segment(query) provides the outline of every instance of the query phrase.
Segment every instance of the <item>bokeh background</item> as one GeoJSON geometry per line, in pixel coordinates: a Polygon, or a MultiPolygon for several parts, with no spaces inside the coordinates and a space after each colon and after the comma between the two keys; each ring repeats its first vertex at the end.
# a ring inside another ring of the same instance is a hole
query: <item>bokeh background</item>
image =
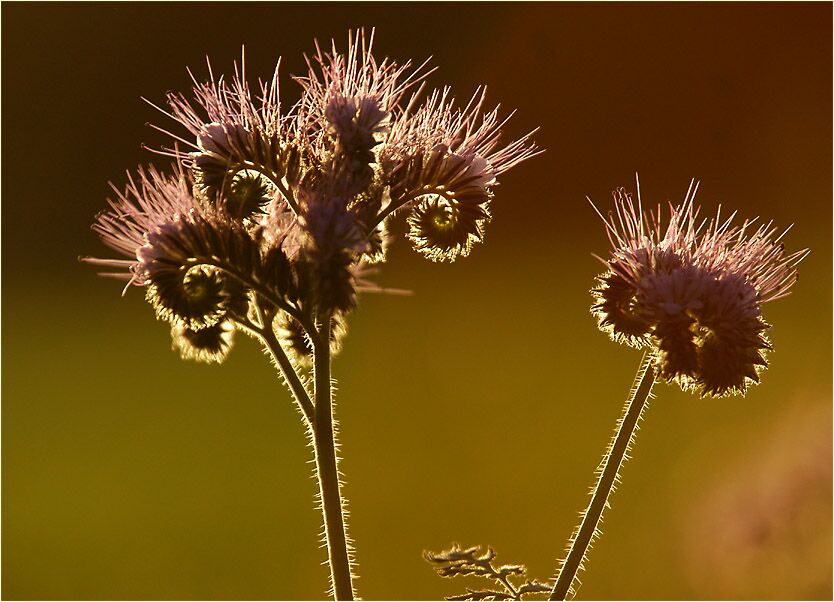
{"type": "MultiPolygon", "coordinates": [[[[830,4],[532,4],[280,3],[4,4],[2,8],[2,597],[8,599],[322,599],[327,581],[309,449],[297,413],[259,348],[243,336],[223,367],[185,363],[171,350],[168,328],[155,320],[139,289],[120,297],[121,286],[76,261],[79,255],[109,255],[88,227],[109,192],[107,181],[124,184],[124,169],[160,160],[139,148],[165,139],[144,124],[172,125],[139,98],[161,103],[167,90],[188,90],[187,65],[202,79],[208,54],[217,72],[229,72],[244,43],[250,77],[268,77],[281,54],[284,74],[299,73],[315,39],[345,41],[348,28],[377,26],[377,53],[399,60],[433,58],[432,86],[451,84],[463,99],[486,83],[491,101],[519,111],[505,130],[514,137],[541,125],[537,140],[547,151],[503,177],[485,244],[454,265],[431,265],[398,239],[378,281],[415,292],[411,297],[365,296],[350,322],[350,336],[335,364],[351,534],[357,542],[358,592],[366,599],[439,599],[473,583],[442,581],[420,557],[424,549],[439,550],[453,542],[494,545],[501,561],[526,563],[534,577],[549,578],[576,520],[641,355],[607,341],[588,313],[589,292],[608,241],[585,196],[606,208],[615,186],[632,187],[638,171],[645,203],[679,201],[694,177],[707,215],[720,205],[794,227],[785,244],[792,250],[811,248],[793,295],[764,308],[776,350],[762,382],[745,398],[703,399],[660,385],[582,580],[581,599],[831,599],[832,32],[830,4]]],[[[292,101],[298,88],[286,77],[284,99],[292,101]]]]}

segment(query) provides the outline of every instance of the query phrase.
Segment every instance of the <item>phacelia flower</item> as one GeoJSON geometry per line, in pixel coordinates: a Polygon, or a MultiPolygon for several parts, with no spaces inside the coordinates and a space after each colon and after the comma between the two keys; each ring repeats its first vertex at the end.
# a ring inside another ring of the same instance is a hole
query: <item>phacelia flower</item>
{"type": "Polygon", "coordinates": [[[609,270],[598,277],[599,286],[591,291],[595,301],[591,310],[601,328],[616,341],[636,347],[648,347],[654,350],[654,369],[657,377],[705,395],[744,394],[751,383],[758,383],[760,372],[767,367],[766,353],[772,348],[764,332],[770,327],[761,317],[761,304],[786,296],[797,278],[797,264],[806,256],[807,251],[786,255],[780,241],[788,230],[777,236],[778,230],[769,223],[752,230],[753,220],[732,227],[735,213],[722,222],[719,214],[712,220],[701,220],[694,199],[698,185],[692,184],[683,203],[669,208],[670,214],[665,228],[661,223],[659,206],[656,214],[644,214],[638,192],[637,205],[623,189],[614,192],[615,211],[603,218],[612,248],[611,258],[603,261],[609,270]]]}
{"type": "Polygon", "coordinates": [[[369,264],[383,262],[389,238],[389,217],[410,210],[408,237],[418,251],[433,260],[452,260],[468,254],[489,220],[488,206],[499,175],[538,152],[530,134],[506,145],[499,140],[504,123],[496,110],[484,111],[485,91],[480,89],[465,107],[457,107],[448,88],[421,99],[423,87],[415,88],[429,73],[424,67],[376,60],[372,53],[373,35],[350,34],[347,53],[316,48],[305,76],[294,78],[301,86],[301,99],[287,110],[280,104],[279,69],[254,92],[247,83],[244,60],[231,79],[215,78],[209,64],[209,82],[194,81],[193,96],[169,92],[166,108],[157,107],[185,131],[178,134],[153,126],[174,139],[174,147],[155,151],[174,160],[171,176],[152,168],[140,170],[110,204],[110,210],[98,216],[93,228],[123,259],[86,259],[117,270],[108,274],[145,288],[158,317],[171,323],[174,345],[185,358],[221,362],[229,350],[234,329],[276,328],[287,353],[304,365],[311,349],[311,326],[331,320],[334,350],[343,335],[344,316],[355,307],[357,291],[375,289],[364,280],[369,264]]]}

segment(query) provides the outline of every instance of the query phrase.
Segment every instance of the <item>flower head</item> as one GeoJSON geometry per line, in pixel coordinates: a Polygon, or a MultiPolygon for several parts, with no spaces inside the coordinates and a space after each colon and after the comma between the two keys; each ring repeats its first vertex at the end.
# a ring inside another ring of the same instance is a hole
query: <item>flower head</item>
{"type": "Polygon", "coordinates": [[[158,317],[171,322],[175,345],[184,357],[221,362],[230,348],[234,327],[251,328],[250,313],[274,318],[289,352],[303,364],[310,348],[310,326],[328,319],[339,327],[333,343],[337,348],[344,316],[355,307],[358,290],[375,290],[363,280],[368,264],[384,262],[390,215],[411,210],[409,238],[417,250],[433,260],[451,260],[468,254],[474,243],[480,241],[489,218],[488,206],[499,175],[538,152],[529,135],[503,145],[498,110],[483,111],[485,92],[481,89],[465,107],[457,108],[448,88],[421,101],[421,88],[413,89],[429,73],[424,67],[373,58],[373,36],[358,32],[349,36],[347,53],[319,48],[307,62],[308,74],[294,79],[301,85],[301,99],[286,111],[280,101],[279,70],[254,93],[246,79],[244,60],[231,79],[215,78],[209,64],[209,82],[194,81],[193,96],[169,92],[164,112],[186,131],[181,135],[153,126],[175,140],[174,147],[155,151],[174,160],[173,175],[141,169],[92,226],[106,244],[122,255],[124,259],[87,259],[92,263],[117,268],[129,284],[144,286],[158,317]]]}
{"type": "Polygon", "coordinates": [[[677,206],[670,205],[668,223],[662,226],[659,206],[656,214],[644,215],[638,191],[637,205],[623,189],[614,192],[615,212],[603,218],[612,248],[611,258],[603,261],[609,270],[598,277],[599,286],[592,291],[594,302],[592,309],[601,330],[609,333],[614,340],[636,347],[654,348],[654,369],[658,377],[706,395],[744,394],[750,384],[759,382],[759,374],[767,365],[765,354],[772,347],[764,333],[769,326],[761,317],[761,304],[786,296],[795,282],[797,265],[806,256],[807,250],[785,256],[781,240],[787,230],[778,235],[771,222],[752,230],[753,219],[732,227],[735,213],[722,222],[719,214],[712,220],[699,219],[694,200],[698,185],[692,184],[683,203],[677,206]]]}

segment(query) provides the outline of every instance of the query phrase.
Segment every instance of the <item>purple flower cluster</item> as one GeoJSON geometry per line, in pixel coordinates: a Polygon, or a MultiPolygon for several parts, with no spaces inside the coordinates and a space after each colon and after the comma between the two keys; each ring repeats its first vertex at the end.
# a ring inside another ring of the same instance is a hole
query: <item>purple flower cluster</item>
{"type": "Polygon", "coordinates": [[[603,261],[609,270],[599,277],[599,286],[592,291],[594,298],[592,313],[597,317],[600,329],[609,333],[614,340],[636,347],[651,347],[654,351],[654,371],[659,378],[679,383],[682,388],[695,390],[702,395],[744,394],[750,384],[759,382],[759,374],[767,365],[765,354],[771,347],[764,333],[769,326],[761,317],[761,304],[785,296],[796,280],[796,267],[808,251],[786,255],[780,242],[787,230],[780,235],[770,222],[752,230],[752,220],[733,227],[734,214],[727,219],[700,220],[694,202],[697,185],[691,185],[683,204],[671,206],[668,223],[664,228],[660,221],[660,207],[654,215],[644,215],[639,197],[637,205],[622,189],[614,193],[615,212],[603,219],[613,248],[610,259],[603,261]]]}
{"type": "Polygon", "coordinates": [[[244,62],[231,80],[211,76],[205,84],[194,79],[193,97],[170,92],[163,112],[188,131],[182,137],[162,130],[176,141],[172,147],[156,151],[174,160],[172,174],[141,168],[92,226],[105,243],[128,259],[88,259],[95,264],[117,268],[130,284],[144,286],[158,316],[171,322],[176,347],[186,357],[220,362],[228,351],[234,326],[248,323],[256,305],[274,319],[286,345],[302,363],[310,351],[305,336],[327,318],[339,325],[354,305],[368,265],[385,260],[387,219],[398,211],[410,211],[408,236],[417,251],[434,260],[450,260],[466,255],[482,235],[497,176],[538,152],[529,135],[506,145],[499,141],[502,124],[496,110],[485,112],[483,90],[459,109],[447,89],[422,97],[425,64],[415,68],[385,60],[378,62],[372,55],[373,36],[350,35],[347,53],[317,51],[308,61],[308,75],[294,79],[301,85],[301,99],[286,111],[279,100],[279,70],[254,93],[246,82],[244,62]]]}

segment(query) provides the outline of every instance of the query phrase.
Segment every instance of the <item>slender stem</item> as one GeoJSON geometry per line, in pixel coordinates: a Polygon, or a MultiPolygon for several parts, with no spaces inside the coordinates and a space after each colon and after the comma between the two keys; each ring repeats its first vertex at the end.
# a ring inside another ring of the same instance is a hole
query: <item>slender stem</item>
{"type": "Polygon", "coordinates": [[[518,593],[506,577],[497,577],[496,575],[496,579],[504,586],[507,591],[512,597],[515,601],[520,599],[518,593]]]}
{"type": "Polygon", "coordinates": [[[435,194],[442,196],[448,200],[452,197],[448,196],[448,191],[441,187],[431,188],[433,187],[425,187],[411,193],[396,201],[392,199],[386,208],[380,211],[373,220],[368,229],[368,235],[387,217],[410,202],[423,196],[435,194]]]}
{"type": "Polygon", "coordinates": [[[571,539],[567,556],[563,562],[549,600],[566,600],[572,591],[577,572],[584,563],[589,545],[598,531],[598,526],[614,485],[618,478],[619,469],[632,442],[636,428],[655,381],[654,371],[652,366],[653,354],[647,353],[642,361],[629,397],[625,405],[622,417],[619,419],[616,433],[599,467],[599,477],[593,492],[590,503],[575,534],[571,539]]]}
{"type": "Polygon", "coordinates": [[[380,211],[372,221],[368,228],[368,234],[374,231],[375,228],[387,217],[395,211],[400,208],[404,205],[404,203],[396,204],[396,206],[393,201],[385,209],[380,211]]]}
{"type": "Polygon", "coordinates": [[[284,185],[280,177],[265,165],[260,163],[256,163],[252,161],[243,161],[235,171],[242,169],[254,171],[265,177],[272,182],[281,193],[287,203],[293,211],[295,215],[299,215],[300,211],[291,190],[284,185]]]}
{"type": "Polygon", "coordinates": [[[330,368],[330,317],[328,313],[323,317],[319,331],[314,343],[315,397],[314,438],[316,462],[325,527],[325,533],[334,595],[336,600],[353,600],[354,596],[340,490],[332,412],[332,394],[330,368]]]}
{"type": "MultiPolygon", "coordinates": [[[[253,338],[260,340],[271,354],[291,391],[296,403],[301,411],[308,426],[312,431],[315,411],[307,389],[275,336],[270,323],[263,325],[253,324],[249,319],[237,317],[235,321],[237,326],[253,338]]],[[[256,307],[259,314],[261,309],[256,307]]]]}
{"type": "Polygon", "coordinates": [[[265,345],[272,355],[283,375],[309,427],[314,428],[315,409],[306,388],[294,368],[291,362],[278,341],[270,324],[266,324],[259,333],[265,345]]]}

